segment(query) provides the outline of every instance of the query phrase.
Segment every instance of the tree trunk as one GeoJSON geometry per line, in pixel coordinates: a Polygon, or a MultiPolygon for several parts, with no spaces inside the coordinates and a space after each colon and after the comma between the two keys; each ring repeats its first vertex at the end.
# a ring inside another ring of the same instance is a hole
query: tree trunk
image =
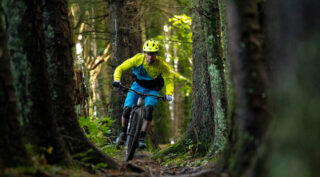
{"type": "MultiPolygon", "coordinates": [[[[5,11],[9,24],[8,32],[9,38],[8,44],[11,55],[16,67],[19,63],[18,60],[25,60],[26,72],[26,84],[24,90],[18,90],[21,91],[27,91],[28,103],[30,109],[27,113],[27,119],[30,123],[30,127],[29,131],[33,133],[30,139],[34,144],[37,152],[45,155],[47,161],[52,164],[62,162],[69,162],[69,156],[65,148],[64,142],[61,136],[58,132],[58,128],[53,114],[51,96],[49,89],[49,84],[47,66],[47,60],[45,46],[45,42],[42,3],[41,1],[29,1],[18,0],[14,1],[7,1],[3,2],[5,11]]],[[[13,72],[19,72],[17,69],[13,72]]],[[[19,85],[19,81],[15,82],[19,85]]]]}
{"type": "Polygon", "coordinates": [[[68,17],[68,5],[66,0],[46,1],[47,26],[48,48],[50,69],[50,74],[52,82],[52,90],[55,96],[53,97],[55,114],[58,124],[61,129],[61,132],[67,144],[68,148],[72,155],[88,152],[90,150],[94,150],[87,154],[91,157],[90,161],[96,163],[103,162],[107,163],[109,168],[118,168],[119,164],[114,160],[106,155],[92,144],[86,137],[79,125],[74,106],[74,99],[73,95],[74,87],[74,76],[72,52],[71,35],[68,17]]]}
{"type": "Polygon", "coordinates": [[[13,80],[10,67],[10,62],[7,47],[7,39],[6,32],[3,26],[2,17],[2,12],[0,8],[0,72],[0,132],[1,136],[0,137],[0,169],[7,167],[15,167],[23,165],[31,165],[31,160],[28,156],[26,150],[22,141],[20,128],[17,111],[15,93],[13,84],[13,80]]]}
{"type": "Polygon", "coordinates": [[[193,69],[193,81],[192,114],[187,133],[194,131],[199,138],[201,144],[199,147],[205,148],[205,155],[210,150],[209,156],[222,151],[227,141],[226,114],[226,100],[224,70],[224,63],[222,55],[220,19],[218,0],[211,1],[203,0],[196,1],[195,10],[193,13],[193,58],[194,62],[193,69]]]}
{"type": "MultiPolygon", "coordinates": [[[[223,60],[225,64],[225,81],[227,105],[226,120],[226,125],[225,129],[224,136],[227,137],[226,143],[224,148],[224,152],[230,152],[234,144],[229,144],[236,142],[231,139],[235,138],[234,134],[236,129],[235,126],[235,101],[234,88],[234,84],[232,81],[231,57],[230,48],[229,50],[230,44],[230,31],[233,30],[229,27],[229,23],[227,8],[228,0],[218,0],[219,2],[220,19],[221,27],[222,40],[221,40],[223,51],[223,60]]],[[[219,160],[219,164],[222,168],[226,168],[227,167],[229,162],[224,160],[225,159],[229,159],[229,156],[224,156],[226,155],[230,155],[230,153],[224,153],[224,155],[220,156],[219,160]]]]}
{"type": "Polygon", "coordinates": [[[260,20],[260,14],[258,8],[258,2],[255,0],[238,0],[232,4],[231,29],[234,29],[231,36],[232,42],[232,61],[233,77],[235,89],[235,98],[236,114],[237,134],[234,151],[231,151],[231,155],[230,159],[234,161],[228,166],[232,176],[237,176],[248,175],[250,168],[257,153],[258,148],[261,144],[270,118],[267,99],[267,85],[268,81],[266,73],[266,66],[264,63],[264,53],[260,20]]]}
{"type": "Polygon", "coordinates": [[[213,103],[211,99],[211,93],[209,71],[204,68],[208,68],[207,55],[207,51],[206,46],[204,42],[205,40],[203,20],[204,17],[201,15],[197,9],[201,4],[203,0],[197,0],[195,3],[192,16],[193,46],[193,69],[192,78],[193,78],[192,91],[191,119],[186,132],[186,138],[191,139],[196,146],[195,150],[205,154],[209,151],[210,146],[214,139],[214,134],[213,103]]]}
{"type": "MultiPolygon", "coordinates": [[[[111,51],[113,51],[111,60],[110,60],[112,68],[111,67],[110,77],[112,77],[115,69],[120,64],[127,59],[133,56],[137,53],[142,51],[142,46],[140,24],[140,20],[141,19],[137,18],[138,13],[137,4],[137,0],[119,0],[115,1],[109,1],[110,17],[110,31],[112,35],[111,42],[111,51]]],[[[124,94],[117,89],[114,89],[112,93],[113,99],[111,102],[111,117],[116,120],[116,125],[118,126],[114,133],[118,134],[121,126],[121,121],[122,109],[125,98],[124,94]]],[[[122,76],[121,83],[128,86],[132,80],[131,75],[128,73],[122,76]]],[[[109,88],[112,89],[111,82],[109,88]]]]}
{"type": "Polygon", "coordinates": [[[226,113],[226,107],[227,103],[226,98],[225,79],[223,55],[221,39],[221,29],[220,14],[218,0],[208,0],[204,1],[203,8],[202,12],[207,12],[207,15],[203,18],[206,43],[207,50],[208,70],[210,78],[211,97],[213,104],[214,114],[213,119],[214,117],[215,132],[214,136],[215,138],[209,155],[213,155],[221,152],[224,148],[227,141],[227,136],[226,113]]]}

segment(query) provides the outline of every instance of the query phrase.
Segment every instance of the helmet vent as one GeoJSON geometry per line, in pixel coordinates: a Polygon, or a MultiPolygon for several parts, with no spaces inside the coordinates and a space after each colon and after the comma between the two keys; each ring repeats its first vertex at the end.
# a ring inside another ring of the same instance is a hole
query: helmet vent
{"type": "Polygon", "coordinates": [[[157,52],[159,50],[159,46],[158,42],[157,42],[153,40],[149,40],[145,42],[143,47],[143,51],[146,52],[157,52]]]}

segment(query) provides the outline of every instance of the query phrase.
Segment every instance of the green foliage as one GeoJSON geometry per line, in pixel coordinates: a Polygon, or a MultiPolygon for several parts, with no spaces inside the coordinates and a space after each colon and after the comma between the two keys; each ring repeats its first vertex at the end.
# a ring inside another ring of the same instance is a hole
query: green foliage
{"type": "Polygon", "coordinates": [[[184,14],[182,15],[176,15],[168,20],[171,24],[171,28],[174,28],[176,35],[172,35],[172,39],[175,39],[180,40],[184,39],[185,40],[180,42],[187,42],[191,43],[192,41],[191,23],[192,22],[191,17],[188,16],[184,14]]]}
{"type": "Polygon", "coordinates": [[[116,148],[116,144],[114,143],[112,144],[107,144],[101,147],[102,150],[108,155],[114,158],[122,158],[123,154],[123,149],[118,149],[116,148]]]}
{"type": "Polygon", "coordinates": [[[83,163],[85,163],[89,160],[91,159],[87,156],[90,156],[88,154],[94,151],[91,149],[89,149],[89,150],[85,152],[79,153],[72,155],[73,160],[74,159],[77,159],[83,163]]]}
{"type": "MultiPolygon", "coordinates": [[[[193,143],[191,139],[187,139],[181,138],[177,143],[170,145],[167,149],[160,151],[159,152],[155,154],[153,158],[157,160],[159,162],[164,166],[173,168],[180,167],[188,167],[188,168],[206,165],[209,161],[209,159],[207,158],[199,157],[198,158],[196,153],[194,153],[197,148],[197,145],[193,143]]],[[[201,145],[201,142],[197,143],[201,145]]]]}
{"type": "MultiPolygon", "coordinates": [[[[170,33],[167,37],[166,33],[164,37],[164,35],[159,35],[154,39],[160,41],[160,55],[162,55],[166,52],[164,51],[167,43],[170,47],[171,48],[167,51],[171,59],[170,63],[172,63],[174,59],[191,61],[192,53],[192,40],[191,21],[191,17],[190,17],[186,15],[176,15],[168,20],[169,24],[169,25],[166,26],[166,30],[170,33]]],[[[191,72],[191,63],[188,65],[183,66],[185,67],[190,71],[189,75],[191,72]]],[[[188,74],[186,78],[191,78],[188,74]]]]}
{"type": "Polygon", "coordinates": [[[88,161],[92,159],[91,158],[89,154],[94,151],[91,149],[89,149],[89,150],[85,152],[79,153],[72,155],[72,158],[78,160],[81,164],[82,166],[89,167],[93,167],[94,169],[105,168],[107,167],[107,164],[106,163],[102,163],[101,161],[101,163],[93,164],[90,162],[88,161]]]}
{"type": "Polygon", "coordinates": [[[79,121],[80,127],[85,129],[86,130],[86,134],[89,139],[98,146],[103,146],[106,142],[109,139],[103,134],[107,134],[109,132],[110,128],[111,125],[114,120],[113,120],[109,117],[107,117],[99,119],[95,118],[91,118],[79,117],[79,121]]]}
{"type": "Polygon", "coordinates": [[[102,168],[106,168],[107,166],[107,164],[105,163],[101,163],[103,162],[97,164],[93,167],[96,169],[102,168]]]}
{"type": "MultiPolygon", "coordinates": [[[[114,119],[113,121],[110,117],[100,118],[102,119],[95,118],[91,118],[79,117],[79,121],[80,127],[84,129],[87,137],[97,146],[102,150],[108,155],[112,157],[116,157],[120,154],[121,154],[120,150],[116,150],[116,145],[112,142],[110,138],[106,136],[106,135],[110,133],[111,127],[113,125],[114,119]]],[[[78,154],[78,157],[83,156],[83,160],[85,160],[86,154],[81,153],[83,154],[78,154]]]]}
{"type": "Polygon", "coordinates": [[[193,146],[192,147],[193,143],[191,139],[187,139],[183,136],[175,143],[170,145],[165,149],[158,152],[154,154],[153,158],[159,160],[157,161],[162,161],[168,157],[166,156],[174,157],[180,155],[186,155],[186,154],[190,155],[194,155],[194,154],[190,152],[192,152],[194,147],[193,146]]]}

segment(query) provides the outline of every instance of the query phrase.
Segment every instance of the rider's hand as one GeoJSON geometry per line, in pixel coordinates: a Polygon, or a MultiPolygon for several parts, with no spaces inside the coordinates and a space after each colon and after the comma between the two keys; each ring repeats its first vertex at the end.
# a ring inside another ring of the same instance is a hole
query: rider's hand
{"type": "Polygon", "coordinates": [[[172,99],[173,99],[171,95],[166,95],[165,97],[167,101],[172,101],[172,99]]]}
{"type": "Polygon", "coordinates": [[[114,86],[112,87],[120,87],[120,85],[121,85],[119,81],[114,81],[112,85],[114,86]]]}

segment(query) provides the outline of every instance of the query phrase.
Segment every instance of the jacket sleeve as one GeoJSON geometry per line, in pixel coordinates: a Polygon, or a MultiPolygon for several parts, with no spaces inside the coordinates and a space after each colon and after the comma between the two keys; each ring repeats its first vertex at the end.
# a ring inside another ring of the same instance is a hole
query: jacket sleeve
{"type": "Polygon", "coordinates": [[[141,54],[138,54],[133,57],[129,59],[128,59],[125,61],[115,69],[114,74],[114,81],[119,81],[119,82],[121,81],[122,73],[128,70],[133,67],[136,67],[137,61],[138,63],[139,55],[141,54]]]}
{"type": "Polygon", "coordinates": [[[164,62],[164,66],[162,75],[163,77],[166,90],[166,95],[172,95],[174,90],[173,78],[173,74],[172,74],[170,66],[165,63],[164,62]]]}

